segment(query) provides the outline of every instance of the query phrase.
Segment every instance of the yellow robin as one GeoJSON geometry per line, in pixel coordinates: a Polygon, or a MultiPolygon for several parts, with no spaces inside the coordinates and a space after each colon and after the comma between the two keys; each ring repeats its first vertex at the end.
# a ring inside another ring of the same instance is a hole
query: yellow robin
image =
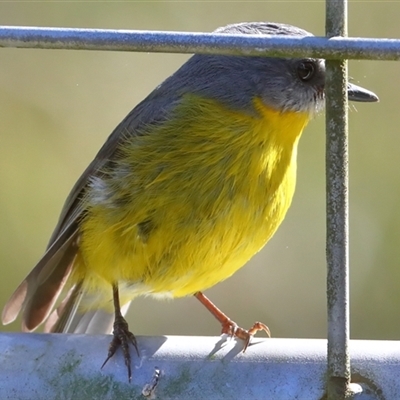
{"type": "MultiPolygon", "coordinates": [[[[113,326],[113,337],[106,362],[121,346],[131,380],[130,342],[137,348],[135,337],[129,330],[121,309],[138,295],[151,295],[161,299],[195,295],[222,324],[222,332],[244,339],[246,348],[251,336],[260,328],[270,332],[265,324],[257,323],[249,330],[240,328],[203,295],[202,291],[231,276],[265,245],[280,225],[290,205],[295,188],[297,147],[302,131],[312,117],[324,106],[325,61],[312,58],[285,59],[281,58],[214,55],[195,55],[132,110],[116,128],[77,182],[68,197],[44,255],[11,297],[3,310],[3,323],[10,323],[22,312],[22,329],[30,332],[47,319],[45,331],[93,333],[109,332],[113,326]],[[66,283],[69,291],[59,307],[52,312],[56,300],[66,283]]],[[[217,29],[217,33],[310,36],[308,32],[293,26],[274,23],[240,23],[217,29]]],[[[373,93],[349,83],[348,94],[350,100],[370,102],[378,99],[373,93]]]]}

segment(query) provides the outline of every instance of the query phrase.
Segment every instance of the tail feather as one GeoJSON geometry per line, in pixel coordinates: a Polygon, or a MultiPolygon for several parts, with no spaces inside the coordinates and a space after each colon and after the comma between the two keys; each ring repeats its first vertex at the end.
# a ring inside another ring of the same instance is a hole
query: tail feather
{"type": "Polygon", "coordinates": [[[79,237],[78,229],[72,232],[64,232],[59,238],[47,251],[43,257],[35,267],[18,287],[7,303],[3,310],[2,319],[4,325],[13,322],[21,311],[23,312],[22,329],[25,331],[30,331],[34,329],[44,321],[51,311],[57,298],[62,290],[70,273],[77,252],[79,237]]]}
{"type": "MultiPolygon", "coordinates": [[[[91,303],[91,296],[82,290],[83,282],[77,284],[71,288],[59,306],[53,312],[52,310],[57,299],[63,289],[72,269],[78,249],[79,239],[79,234],[77,230],[68,237],[60,236],[61,244],[56,241],[48,250],[36,266],[14,292],[4,308],[2,316],[3,324],[11,323],[16,319],[19,313],[23,312],[22,325],[22,331],[32,331],[45,320],[45,332],[74,333],[87,333],[91,334],[112,333],[115,312],[104,310],[96,310],[88,311],[86,305],[91,303]],[[83,303],[85,307],[79,307],[83,303]]],[[[122,308],[121,312],[125,315],[130,303],[126,303],[122,308]]],[[[111,284],[110,286],[110,302],[111,300],[111,284]]]]}
{"type": "MultiPolygon", "coordinates": [[[[81,311],[79,305],[82,303],[87,305],[89,296],[82,291],[82,282],[72,288],[62,302],[51,314],[48,318],[45,325],[45,332],[62,333],[97,334],[108,334],[112,333],[114,320],[114,312],[101,309],[87,311],[89,310],[81,311]]],[[[130,301],[121,308],[122,315],[125,315],[129,307],[130,301]]]]}

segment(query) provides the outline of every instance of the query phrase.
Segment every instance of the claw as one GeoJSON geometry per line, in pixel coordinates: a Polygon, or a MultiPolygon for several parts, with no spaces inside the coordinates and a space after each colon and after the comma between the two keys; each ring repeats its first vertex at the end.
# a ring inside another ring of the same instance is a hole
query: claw
{"type": "Polygon", "coordinates": [[[113,299],[114,303],[115,319],[113,327],[113,338],[109,345],[108,354],[106,359],[102,365],[101,370],[109,360],[115,354],[117,349],[120,347],[123,353],[124,359],[125,364],[127,368],[129,381],[130,383],[132,378],[131,363],[131,358],[129,344],[132,344],[134,347],[139,358],[139,352],[137,342],[135,337],[132,332],[130,332],[128,324],[122,314],[120,305],[119,296],[118,285],[113,283],[113,299]]]}
{"type": "Polygon", "coordinates": [[[248,330],[246,330],[240,327],[225,314],[212,303],[202,292],[196,292],[195,296],[214,316],[222,325],[222,329],[221,334],[226,334],[232,337],[236,337],[245,341],[243,351],[244,353],[250,343],[251,339],[258,331],[263,330],[267,333],[268,337],[272,337],[268,326],[260,322],[255,322],[253,326],[248,330]]]}
{"type": "Polygon", "coordinates": [[[139,352],[136,339],[132,332],[129,331],[128,325],[125,319],[121,316],[116,318],[114,323],[113,338],[110,343],[107,357],[101,367],[101,370],[109,360],[115,353],[118,348],[121,347],[124,357],[125,364],[127,368],[129,381],[130,383],[132,378],[131,365],[131,358],[129,346],[130,342],[134,347],[139,357],[139,352]]]}
{"type": "Polygon", "coordinates": [[[252,338],[257,332],[262,330],[266,332],[269,338],[271,336],[269,328],[264,324],[260,322],[255,322],[253,326],[248,330],[242,328],[237,325],[233,320],[227,319],[222,325],[222,329],[221,333],[226,334],[232,337],[236,337],[244,341],[244,345],[243,352],[245,352],[252,338]]]}

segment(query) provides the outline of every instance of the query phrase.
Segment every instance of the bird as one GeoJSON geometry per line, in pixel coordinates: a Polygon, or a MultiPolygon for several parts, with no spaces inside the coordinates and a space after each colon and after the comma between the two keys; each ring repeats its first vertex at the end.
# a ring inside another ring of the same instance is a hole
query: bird
{"type": "MultiPolygon", "coordinates": [[[[270,333],[268,326],[258,321],[249,329],[243,329],[220,310],[204,295],[203,291],[230,277],[267,243],[281,224],[291,203],[295,188],[298,143],[305,126],[324,107],[325,61],[317,58],[280,58],[257,56],[195,54],[133,109],[114,130],[78,180],[67,198],[44,255],[11,296],[4,308],[2,318],[4,325],[12,322],[22,312],[22,331],[32,331],[45,322],[45,332],[113,333],[105,364],[121,347],[130,381],[132,377],[130,346],[139,354],[136,339],[123,316],[131,301],[142,294],[164,299],[194,295],[222,324],[222,332],[244,340],[244,350],[258,329],[270,333]],[[67,292],[59,307],[55,307],[56,298],[67,292]]],[[[215,30],[221,34],[298,36],[307,37],[313,35],[300,28],[286,24],[265,22],[235,23],[215,30]]],[[[348,98],[355,101],[372,102],[379,100],[374,93],[349,83],[348,98]]]]}

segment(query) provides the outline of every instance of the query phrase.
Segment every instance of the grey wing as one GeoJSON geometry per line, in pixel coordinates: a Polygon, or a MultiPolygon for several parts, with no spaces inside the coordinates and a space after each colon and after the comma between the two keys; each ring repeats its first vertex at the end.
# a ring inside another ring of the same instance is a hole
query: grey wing
{"type": "Polygon", "coordinates": [[[15,291],[3,309],[2,320],[5,325],[15,320],[21,310],[23,312],[22,327],[23,331],[32,331],[47,318],[66,282],[69,275],[79,247],[79,222],[84,216],[82,197],[90,180],[107,160],[109,160],[118,144],[118,137],[119,131],[115,130],[104,145],[98,154],[79,179],[70,193],[62,210],[61,215],[44,255],[15,291]]]}
{"type": "MultiPolygon", "coordinates": [[[[15,291],[3,309],[2,320],[4,324],[12,323],[22,310],[23,315],[22,322],[22,330],[31,331],[47,319],[60,293],[64,287],[69,275],[78,251],[80,235],[79,228],[81,219],[86,215],[82,199],[89,183],[93,177],[101,175],[101,171],[107,163],[112,163],[117,156],[117,150],[119,143],[128,136],[140,134],[141,128],[161,122],[165,117],[172,104],[171,100],[166,103],[156,90],[146,99],[133,109],[111,134],[95,158],[87,168],[74,186],[66,201],[55,229],[52,235],[45,254],[15,291]]],[[[109,330],[113,320],[113,315],[99,310],[88,313],[77,315],[76,321],[71,321],[72,316],[76,314],[77,305],[83,295],[79,284],[73,287],[58,309],[54,311],[47,325],[47,329],[60,332],[73,331],[89,331],[93,333],[101,333],[109,330]],[[90,325],[95,328],[89,329],[90,325]]]]}

